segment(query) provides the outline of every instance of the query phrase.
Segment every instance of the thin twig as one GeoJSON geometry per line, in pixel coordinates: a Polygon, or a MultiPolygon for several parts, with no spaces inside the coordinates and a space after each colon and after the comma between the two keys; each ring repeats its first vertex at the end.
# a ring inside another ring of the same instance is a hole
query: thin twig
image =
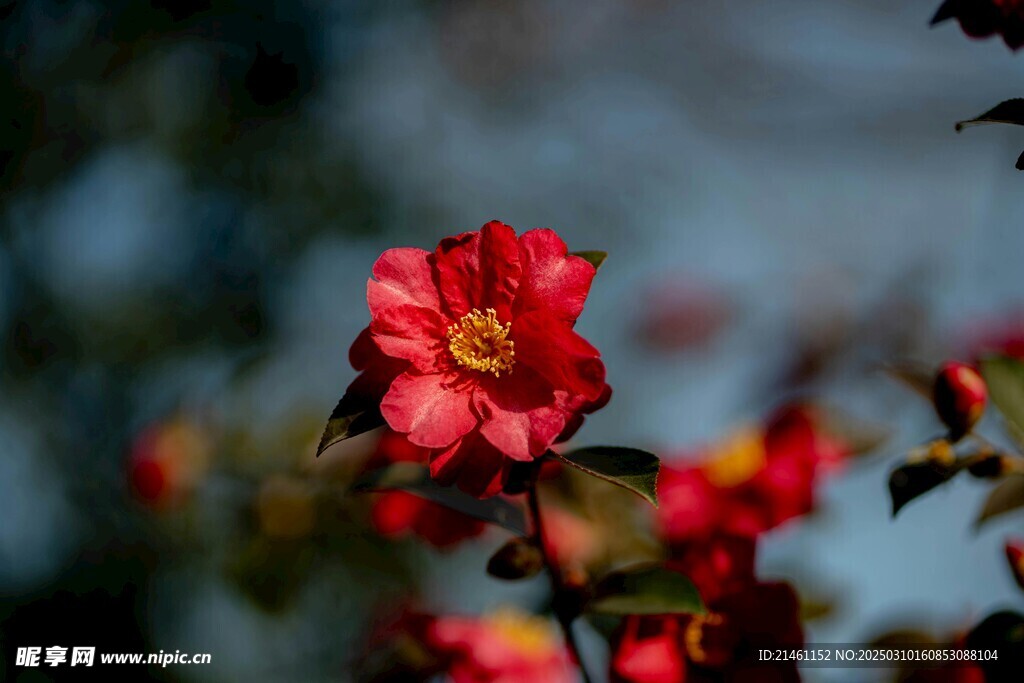
{"type": "Polygon", "coordinates": [[[535,479],[528,484],[527,493],[529,510],[533,523],[533,529],[534,539],[540,551],[549,576],[553,593],[553,609],[557,620],[563,632],[567,646],[578,664],[584,683],[593,683],[583,660],[578,644],[572,629],[572,622],[577,615],[565,612],[565,604],[566,589],[559,567],[555,564],[547,551],[544,528],[541,515],[535,479]]]}

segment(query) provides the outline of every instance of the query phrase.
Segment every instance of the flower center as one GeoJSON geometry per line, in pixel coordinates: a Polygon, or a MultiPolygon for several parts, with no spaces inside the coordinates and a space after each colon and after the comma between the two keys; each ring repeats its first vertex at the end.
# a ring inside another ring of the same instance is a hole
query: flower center
{"type": "Polygon", "coordinates": [[[514,342],[507,339],[512,323],[507,323],[503,326],[496,320],[496,310],[489,308],[483,314],[476,308],[448,328],[449,349],[459,365],[483,372],[491,372],[498,377],[503,370],[511,373],[514,362],[514,342]]]}

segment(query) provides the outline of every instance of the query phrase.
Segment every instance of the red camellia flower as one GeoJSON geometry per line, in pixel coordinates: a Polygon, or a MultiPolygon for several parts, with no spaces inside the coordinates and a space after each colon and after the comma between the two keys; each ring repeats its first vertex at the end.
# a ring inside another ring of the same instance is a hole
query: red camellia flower
{"type": "MultiPolygon", "coordinates": [[[[373,504],[371,515],[373,526],[381,535],[398,537],[413,533],[438,548],[449,548],[464,540],[481,535],[486,530],[486,524],[482,521],[407,492],[395,490],[379,494],[373,504]]],[[[387,429],[382,436],[375,453],[367,464],[367,469],[374,469],[396,462],[426,463],[429,456],[429,450],[411,443],[402,435],[387,429]]]]}
{"type": "Polygon", "coordinates": [[[664,467],[659,482],[659,508],[657,513],[662,535],[670,543],[680,543],[721,535],[753,537],[812,510],[814,502],[814,484],[820,469],[836,466],[846,453],[846,446],[820,426],[813,410],[800,404],[782,407],[769,421],[766,427],[741,430],[711,449],[711,454],[701,465],[684,469],[664,467]]]}
{"type": "Polygon", "coordinates": [[[518,238],[511,227],[492,221],[476,231],[444,239],[433,253],[413,248],[388,249],[375,263],[367,292],[372,323],[356,342],[350,355],[354,367],[363,372],[348,392],[380,400],[380,411],[390,428],[407,436],[411,443],[430,449],[431,475],[442,484],[456,484],[473,495],[484,498],[500,491],[513,461],[531,461],[544,453],[556,440],[568,438],[580,425],[582,415],[603,406],[610,394],[599,352],[572,329],[587,297],[596,268],[582,258],[570,255],[561,239],[551,229],[530,230],[518,238]]]}
{"type": "Polygon", "coordinates": [[[507,607],[479,618],[454,616],[437,616],[427,630],[425,646],[441,660],[450,683],[575,683],[577,679],[570,657],[552,623],[546,619],[526,614],[507,607]]]}
{"type": "Polygon", "coordinates": [[[970,37],[983,38],[998,34],[1002,36],[1007,46],[1014,50],[1019,49],[1024,43],[1024,0],[946,0],[941,6],[932,20],[933,25],[951,19],[956,19],[965,33],[970,37]]]}

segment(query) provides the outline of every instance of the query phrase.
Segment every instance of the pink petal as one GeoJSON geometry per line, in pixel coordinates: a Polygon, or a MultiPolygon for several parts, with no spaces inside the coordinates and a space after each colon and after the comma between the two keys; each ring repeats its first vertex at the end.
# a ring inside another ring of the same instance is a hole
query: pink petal
{"type": "Polygon", "coordinates": [[[522,272],[514,306],[516,316],[531,310],[546,310],[557,318],[573,324],[582,311],[597,269],[581,257],[568,255],[566,245],[552,229],[536,229],[524,233],[519,240],[520,258],[522,265],[522,272]]]}
{"type": "Polygon", "coordinates": [[[554,394],[549,383],[541,376],[527,366],[515,367],[512,374],[499,377],[487,377],[482,380],[474,393],[473,404],[482,421],[480,432],[494,447],[512,459],[523,461],[529,461],[544,453],[565,426],[565,413],[557,407],[554,394]]]}
{"type": "Polygon", "coordinates": [[[382,309],[405,305],[409,305],[437,311],[441,308],[437,286],[434,280],[434,254],[421,249],[411,248],[396,248],[385,251],[374,264],[372,272],[378,286],[369,288],[368,301],[372,315],[382,309]]]}
{"type": "Polygon", "coordinates": [[[479,420],[470,407],[473,386],[454,377],[439,374],[423,375],[408,371],[395,379],[381,403],[381,413],[392,429],[407,434],[411,443],[430,448],[445,448],[473,429],[479,420]]]}
{"type": "Polygon", "coordinates": [[[409,361],[422,373],[436,372],[439,368],[446,367],[451,363],[450,355],[445,346],[445,329],[444,321],[437,312],[408,305],[402,305],[397,307],[383,310],[375,314],[370,326],[373,341],[380,350],[388,356],[409,361]]]}

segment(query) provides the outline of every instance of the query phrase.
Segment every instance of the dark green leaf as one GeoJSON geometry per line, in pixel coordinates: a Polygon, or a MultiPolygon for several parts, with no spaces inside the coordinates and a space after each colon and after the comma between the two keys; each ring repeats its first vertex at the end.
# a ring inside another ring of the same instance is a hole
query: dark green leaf
{"type": "Polygon", "coordinates": [[[377,406],[358,399],[348,392],[339,402],[329,418],[317,449],[317,457],[329,447],[341,441],[384,425],[384,421],[377,406]]]}
{"type": "Polygon", "coordinates": [[[602,579],[595,588],[593,596],[586,606],[586,611],[608,614],[627,615],[680,614],[704,614],[706,610],[695,586],[687,577],[662,566],[648,564],[613,572],[602,579]]]}
{"type": "Polygon", "coordinates": [[[999,123],[1024,125],[1024,98],[1015,98],[1003,102],[975,118],[957,122],[956,127],[957,133],[969,126],[991,123],[999,123]]]}
{"type": "Polygon", "coordinates": [[[654,454],[638,449],[619,447],[596,446],[576,450],[557,456],[563,461],[585,472],[637,493],[657,508],[658,504],[656,487],[660,469],[660,461],[654,454]]]}
{"type": "Polygon", "coordinates": [[[587,261],[597,269],[601,266],[608,256],[607,252],[595,250],[582,251],[572,252],[571,255],[580,257],[587,261]]]}
{"type": "Polygon", "coordinates": [[[890,475],[889,486],[893,509],[892,513],[895,517],[901,509],[911,501],[949,480],[965,467],[965,461],[960,461],[950,464],[941,463],[935,460],[930,460],[923,462],[908,464],[897,469],[890,475]]]}
{"type": "Polygon", "coordinates": [[[1012,475],[993,488],[990,493],[976,521],[976,525],[980,525],[992,518],[1024,507],[1024,476],[1012,475]]]}
{"type": "Polygon", "coordinates": [[[519,535],[526,535],[526,524],[522,509],[507,500],[497,497],[480,500],[453,487],[441,486],[430,478],[428,469],[424,466],[407,462],[401,462],[364,474],[352,487],[353,492],[371,492],[397,489],[409,492],[475,518],[501,526],[519,535]]]}
{"type": "Polygon", "coordinates": [[[544,568],[544,560],[542,552],[536,544],[527,538],[513,538],[500,548],[490,559],[487,566],[488,574],[505,580],[515,580],[534,576],[544,568]]]}
{"type": "Polygon", "coordinates": [[[984,672],[984,680],[1006,682],[1020,680],[1020,673],[1024,667],[1024,615],[1008,610],[1003,610],[990,615],[972,629],[966,638],[964,648],[969,650],[982,649],[995,649],[999,655],[998,660],[983,661],[979,665],[984,672]]]}
{"type": "Polygon", "coordinates": [[[1006,421],[1010,432],[1019,443],[1024,443],[1024,363],[1013,358],[1001,356],[984,358],[981,363],[981,371],[993,403],[999,409],[1006,421]]]}

